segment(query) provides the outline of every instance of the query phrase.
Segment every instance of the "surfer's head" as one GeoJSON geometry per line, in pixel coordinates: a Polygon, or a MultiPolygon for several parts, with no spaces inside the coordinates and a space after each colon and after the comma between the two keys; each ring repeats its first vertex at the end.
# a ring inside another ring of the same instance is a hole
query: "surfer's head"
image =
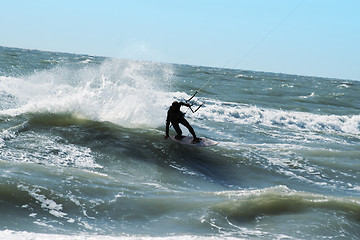
{"type": "Polygon", "coordinates": [[[171,106],[171,108],[175,111],[180,111],[180,107],[181,105],[176,101],[174,101],[171,106]]]}

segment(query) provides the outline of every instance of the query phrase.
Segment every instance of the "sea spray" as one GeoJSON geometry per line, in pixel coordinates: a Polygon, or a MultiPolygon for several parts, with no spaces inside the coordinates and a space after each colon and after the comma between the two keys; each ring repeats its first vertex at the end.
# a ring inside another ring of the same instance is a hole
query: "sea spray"
{"type": "Polygon", "coordinates": [[[29,76],[17,77],[1,77],[0,86],[14,101],[11,107],[2,110],[1,115],[17,115],[29,112],[72,113],[97,121],[110,121],[128,127],[137,127],[141,126],[154,127],[161,126],[166,108],[174,98],[166,89],[172,73],[171,65],[159,64],[153,64],[145,62],[126,62],[114,59],[106,61],[99,65],[81,67],[73,69],[67,66],[58,66],[53,69],[40,71],[29,76]],[[157,84],[160,79],[164,86],[157,84]]]}

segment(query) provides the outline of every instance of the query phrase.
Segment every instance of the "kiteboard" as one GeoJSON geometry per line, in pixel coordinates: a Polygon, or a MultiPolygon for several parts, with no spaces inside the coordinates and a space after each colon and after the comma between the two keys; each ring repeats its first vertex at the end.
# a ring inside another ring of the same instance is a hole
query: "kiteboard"
{"type": "Polygon", "coordinates": [[[213,146],[218,144],[219,143],[213,140],[202,137],[201,137],[199,142],[193,142],[193,137],[187,136],[182,136],[182,138],[180,139],[175,138],[175,136],[171,136],[170,138],[174,141],[181,144],[186,145],[200,147],[204,147],[213,146]]]}

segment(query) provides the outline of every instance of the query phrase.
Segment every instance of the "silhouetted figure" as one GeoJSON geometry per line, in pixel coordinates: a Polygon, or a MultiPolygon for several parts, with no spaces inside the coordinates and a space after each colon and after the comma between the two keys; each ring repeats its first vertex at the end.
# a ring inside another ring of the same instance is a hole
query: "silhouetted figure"
{"type": "Polygon", "coordinates": [[[169,136],[169,129],[170,123],[171,123],[177,134],[174,139],[180,140],[183,136],[182,135],[182,131],[180,128],[179,123],[185,126],[193,136],[193,142],[199,142],[200,140],[196,135],[193,129],[186,119],[184,117],[185,114],[180,111],[180,106],[185,106],[189,107],[191,106],[187,103],[180,102],[174,101],[170,107],[167,113],[166,126],[166,133],[165,138],[166,140],[169,136]]]}

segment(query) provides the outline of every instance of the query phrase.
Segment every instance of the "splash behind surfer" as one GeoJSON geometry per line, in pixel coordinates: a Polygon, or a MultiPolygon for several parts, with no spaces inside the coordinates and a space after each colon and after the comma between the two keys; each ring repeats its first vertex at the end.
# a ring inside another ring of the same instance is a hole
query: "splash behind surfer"
{"type": "Polygon", "coordinates": [[[193,142],[196,143],[200,142],[200,138],[197,138],[195,132],[191,126],[188,122],[184,117],[184,113],[180,111],[180,106],[185,106],[190,107],[190,104],[181,102],[174,101],[170,107],[167,113],[166,124],[166,133],[165,138],[166,140],[169,136],[169,129],[170,123],[171,123],[177,134],[174,139],[181,140],[182,138],[182,131],[180,128],[179,124],[181,124],[185,126],[193,136],[193,142]]]}

